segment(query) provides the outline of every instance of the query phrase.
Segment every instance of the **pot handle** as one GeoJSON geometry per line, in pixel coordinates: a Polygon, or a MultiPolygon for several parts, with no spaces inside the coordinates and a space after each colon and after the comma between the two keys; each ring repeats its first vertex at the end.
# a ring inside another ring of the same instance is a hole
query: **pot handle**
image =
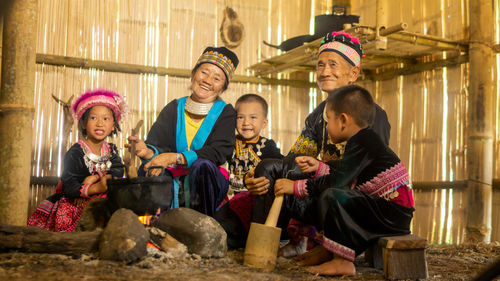
{"type": "Polygon", "coordinates": [[[110,169],[113,168],[124,168],[125,174],[127,179],[128,177],[129,179],[129,171],[128,166],[121,163],[113,163],[110,168],[110,169]]]}
{"type": "Polygon", "coordinates": [[[332,10],[332,15],[335,15],[346,16],[347,8],[345,5],[333,5],[332,10]]]}
{"type": "Polygon", "coordinates": [[[161,166],[153,166],[149,167],[149,168],[147,172],[147,176],[149,177],[151,176],[150,172],[155,169],[161,169],[161,171],[160,175],[161,175],[165,173],[165,167],[161,166]]]}

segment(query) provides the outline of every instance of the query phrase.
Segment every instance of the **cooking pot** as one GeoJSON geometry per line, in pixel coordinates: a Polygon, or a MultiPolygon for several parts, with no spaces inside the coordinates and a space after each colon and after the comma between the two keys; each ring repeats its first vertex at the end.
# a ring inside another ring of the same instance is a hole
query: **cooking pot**
{"type": "Polygon", "coordinates": [[[324,36],[328,33],[334,31],[340,31],[344,29],[344,24],[348,24],[359,23],[359,16],[355,15],[346,15],[346,6],[340,5],[334,5],[332,9],[332,14],[327,14],[315,16],[315,28],[314,35],[302,35],[290,38],[284,41],[279,45],[274,45],[267,42],[263,40],[263,43],[271,47],[279,49],[283,51],[288,51],[302,45],[306,42],[310,42],[315,40],[324,36]]]}
{"type": "Polygon", "coordinates": [[[159,208],[161,211],[166,210],[170,207],[172,199],[172,177],[164,167],[158,166],[153,166],[149,168],[146,176],[132,178],[128,178],[128,171],[126,168],[127,178],[117,179],[107,179],[108,191],[108,206],[112,212],[120,208],[126,208],[132,210],[139,216],[146,215],[155,215],[159,208]],[[149,172],[155,169],[162,169],[160,176],[151,176],[149,172]]]}

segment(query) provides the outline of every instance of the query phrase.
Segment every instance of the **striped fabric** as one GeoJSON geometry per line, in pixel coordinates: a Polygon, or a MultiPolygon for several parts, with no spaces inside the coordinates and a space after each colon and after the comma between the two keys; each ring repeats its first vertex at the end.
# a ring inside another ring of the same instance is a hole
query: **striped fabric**
{"type": "Polygon", "coordinates": [[[352,48],[346,45],[336,41],[332,41],[321,45],[318,51],[318,54],[326,50],[332,50],[337,52],[345,57],[351,64],[355,66],[359,66],[361,61],[361,58],[359,54],[352,48]]]}
{"type": "Polygon", "coordinates": [[[232,61],[227,57],[222,54],[215,51],[209,51],[204,53],[200,56],[200,57],[197,63],[198,64],[202,63],[206,63],[206,62],[214,64],[220,67],[225,73],[228,79],[230,81],[235,70],[235,67],[232,61]]]}

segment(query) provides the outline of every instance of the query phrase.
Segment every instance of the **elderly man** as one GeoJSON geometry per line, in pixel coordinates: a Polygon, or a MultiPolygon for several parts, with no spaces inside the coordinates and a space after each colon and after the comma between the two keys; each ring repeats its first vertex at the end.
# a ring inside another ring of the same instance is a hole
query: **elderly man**
{"type": "MultiPolygon", "coordinates": [[[[275,181],[280,178],[286,178],[295,180],[309,177],[302,173],[295,162],[295,157],[301,155],[313,156],[324,162],[341,158],[345,144],[333,144],[329,140],[326,128],[325,107],[326,101],[322,101],[314,111],[307,116],[303,130],[288,154],[283,160],[273,159],[263,160],[257,167],[255,171],[247,174],[245,178],[245,184],[250,193],[257,196],[246,196],[235,198],[221,208],[215,217],[225,229],[228,234],[228,245],[232,247],[243,247],[248,229],[251,221],[264,223],[274,198],[273,186],[275,181]]],[[[362,47],[357,38],[343,32],[332,32],[325,36],[320,46],[316,72],[317,84],[321,90],[329,93],[338,88],[355,82],[360,74],[360,65],[363,54],[362,47]]],[[[372,127],[381,137],[384,142],[388,145],[390,133],[390,127],[385,111],[376,104],[376,116],[372,127]]],[[[289,223],[290,216],[282,213],[278,225],[282,227],[289,225],[288,230],[294,229],[295,222],[289,223]]],[[[308,205],[306,200],[297,202],[301,204],[308,205]]]]}
{"type": "MultiPolygon", "coordinates": [[[[306,119],[304,128],[287,156],[283,161],[283,170],[278,167],[282,162],[269,160],[259,164],[256,177],[250,173],[246,176],[245,183],[249,191],[255,195],[270,194],[257,199],[259,201],[266,200],[265,206],[271,206],[274,195],[268,193],[269,188],[273,186],[275,178],[270,175],[271,165],[279,178],[283,177],[299,179],[303,177],[293,161],[296,156],[301,155],[313,156],[325,162],[337,159],[342,156],[345,144],[334,144],[329,141],[324,115],[326,101],[322,101],[306,119]],[[283,172],[287,174],[280,175],[283,172]]],[[[362,47],[357,38],[343,32],[333,32],[326,35],[322,41],[319,51],[316,72],[317,84],[321,90],[329,93],[338,88],[355,82],[359,76],[361,59],[363,55],[362,47]]],[[[388,146],[390,135],[390,126],[386,113],[380,106],[376,105],[376,115],[372,128],[388,146]]],[[[267,215],[268,208],[255,208],[253,214],[253,220],[257,222],[263,222],[267,215]]]]}

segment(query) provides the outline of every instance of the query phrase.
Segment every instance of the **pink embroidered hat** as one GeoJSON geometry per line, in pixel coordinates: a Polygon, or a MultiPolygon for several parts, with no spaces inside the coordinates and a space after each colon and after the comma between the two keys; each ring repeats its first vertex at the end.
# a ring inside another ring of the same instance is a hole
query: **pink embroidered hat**
{"type": "Polygon", "coordinates": [[[118,125],[129,112],[128,106],[122,97],[118,93],[111,91],[103,89],[97,89],[88,91],[87,91],[78,98],[72,106],[73,115],[76,120],[79,121],[87,110],[95,106],[101,105],[110,108],[113,112],[118,125]]]}
{"type": "Polygon", "coordinates": [[[327,34],[323,39],[319,48],[318,55],[325,51],[332,51],[337,53],[343,57],[347,62],[354,66],[359,66],[361,62],[361,58],[364,57],[363,50],[358,38],[351,35],[347,33],[340,31],[342,32],[332,32],[327,34]]]}

